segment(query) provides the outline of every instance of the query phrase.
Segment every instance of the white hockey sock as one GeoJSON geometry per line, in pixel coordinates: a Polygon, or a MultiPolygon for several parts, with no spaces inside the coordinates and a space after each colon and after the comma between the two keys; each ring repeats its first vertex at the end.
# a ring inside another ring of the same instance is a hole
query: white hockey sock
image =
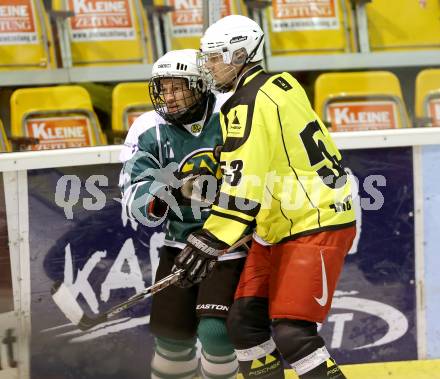
{"type": "Polygon", "coordinates": [[[235,378],[238,370],[238,362],[235,353],[229,355],[221,356],[215,356],[207,354],[206,352],[202,350],[201,359],[201,368],[200,370],[202,378],[207,379],[213,378],[220,379],[224,379],[235,378]]]}
{"type": "Polygon", "coordinates": [[[330,356],[325,346],[317,349],[313,352],[305,357],[301,359],[296,362],[290,364],[297,374],[300,377],[305,374],[311,371],[322,364],[330,359],[330,356]]]}
{"type": "Polygon", "coordinates": [[[196,374],[198,366],[198,360],[195,353],[195,349],[190,348],[177,352],[170,351],[160,346],[156,346],[153,359],[151,363],[151,379],[166,379],[170,378],[177,379],[192,379],[196,374]]]}

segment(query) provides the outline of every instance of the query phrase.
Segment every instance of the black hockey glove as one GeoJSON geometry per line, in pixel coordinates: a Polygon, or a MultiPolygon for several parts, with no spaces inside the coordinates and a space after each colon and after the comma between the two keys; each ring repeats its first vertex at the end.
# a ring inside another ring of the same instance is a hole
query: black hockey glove
{"type": "Polygon", "coordinates": [[[181,275],[177,285],[183,288],[190,287],[195,284],[199,283],[209,275],[213,269],[220,255],[221,255],[230,247],[225,243],[219,240],[209,232],[204,230],[203,230],[190,234],[187,240],[187,244],[183,250],[177,255],[174,262],[175,264],[175,271],[182,268],[184,271],[181,275]]]}
{"type": "Polygon", "coordinates": [[[174,173],[175,177],[182,182],[181,186],[178,188],[171,188],[171,193],[174,197],[179,205],[192,205],[192,202],[196,202],[204,206],[210,206],[215,199],[217,194],[219,181],[216,178],[207,168],[202,168],[197,170],[184,173],[178,172],[174,173]]]}

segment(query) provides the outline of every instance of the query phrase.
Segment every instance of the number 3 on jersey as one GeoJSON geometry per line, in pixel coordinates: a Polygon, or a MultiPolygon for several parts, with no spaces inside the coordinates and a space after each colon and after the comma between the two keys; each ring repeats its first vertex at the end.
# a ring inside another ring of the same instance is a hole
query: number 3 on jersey
{"type": "Polygon", "coordinates": [[[233,160],[228,166],[226,161],[221,161],[220,164],[221,171],[226,183],[230,184],[232,186],[237,186],[239,183],[242,177],[243,161],[241,160],[233,160]]]}
{"type": "Polygon", "coordinates": [[[332,167],[331,168],[325,165],[316,170],[316,171],[325,185],[332,189],[341,188],[347,183],[347,175],[336,155],[331,155],[327,149],[323,140],[318,139],[314,139],[315,132],[324,135],[317,120],[309,123],[300,133],[300,135],[309,159],[310,165],[313,167],[326,159],[331,162],[332,167]]]}

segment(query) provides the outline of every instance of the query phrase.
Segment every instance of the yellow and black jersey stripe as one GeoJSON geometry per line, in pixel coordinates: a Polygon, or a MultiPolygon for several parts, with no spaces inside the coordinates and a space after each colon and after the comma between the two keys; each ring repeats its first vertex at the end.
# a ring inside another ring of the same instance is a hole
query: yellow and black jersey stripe
{"type": "Polygon", "coordinates": [[[239,238],[247,226],[256,221],[256,234],[268,243],[277,243],[303,235],[355,225],[355,217],[351,202],[351,186],[348,176],[341,164],[341,156],[326,128],[313,110],[303,88],[289,73],[270,75],[264,72],[260,66],[256,66],[245,73],[239,81],[236,91],[221,108],[221,121],[224,144],[220,157],[223,180],[219,195],[204,226],[219,239],[231,244],[239,238]]]}

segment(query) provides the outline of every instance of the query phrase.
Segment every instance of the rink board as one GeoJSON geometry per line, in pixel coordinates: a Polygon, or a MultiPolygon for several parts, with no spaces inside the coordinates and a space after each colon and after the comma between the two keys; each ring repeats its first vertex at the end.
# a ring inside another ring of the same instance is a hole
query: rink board
{"type": "Polygon", "coordinates": [[[439,278],[440,260],[439,248],[440,244],[440,219],[439,215],[440,209],[440,149],[436,146],[423,146],[423,160],[422,165],[423,171],[423,183],[424,193],[423,197],[424,205],[424,216],[423,220],[424,236],[424,279],[426,302],[427,306],[426,315],[427,358],[434,359],[440,357],[440,323],[439,319],[440,311],[440,282],[439,278]]]}
{"type": "MultiPolygon", "coordinates": [[[[3,183],[8,183],[5,195],[7,214],[7,228],[13,272],[21,275],[11,275],[14,309],[17,313],[17,355],[21,356],[20,378],[68,377],[101,379],[127,377],[135,379],[148,377],[152,343],[149,327],[149,300],[133,308],[111,322],[88,332],[80,332],[67,322],[50,298],[50,288],[55,280],[71,281],[78,292],[78,300],[90,315],[106,309],[151,284],[162,235],[158,229],[150,230],[131,223],[122,212],[117,181],[120,166],[117,162],[119,147],[108,147],[21,155],[9,154],[0,158],[3,183]],[[73,183],[79,183],[79,192],[71,194],[70,188],[73,183]],[[66,197],[58,196],[63,189],[67,189],[66,197]]],[[[400,134],[385,138],[373,133],[360,144],[358,138],[336,137],[337,144],[344,150],[345,163],[360,181],[359,204],[362,210],[358,223],[359,238],[347,260],[329,317],[321,331],[333,355],[342,364],[397,361],[439,357],[437,336],[440,328],[435,311],[440,302],[434,268],[438,261],[434,254],[438,229],[432,219],[440,207],[438,198],[440,178],[433,174],[440,149],[440,132],[432,131],[430,135],[410,139],[417,147],[408,146],[400,134]],[[373,204],[380,199],[379,192],[385,201],[380,209],[364,209],[365,204],[373,204]],[[386,177],[386,186],[378,179],[368,181],[371,175],[386,177]],[[431,195],[427,200],[424,191],[430,191],[431,195]],[[437,142],[438,146],[424,146],[437,142]]]]}
{"type": "MultiPolygon", "coordinates": [[[[392,362],[380,363],[349,365],[341,366],[344,373],[348,378],[357,379],[423,379],[436,379],[440,378],[440,360],[429,360],[425,361],[392,362]]],[[[299,377],[291,370],[286,370],[286,379],[296,379],[299,377]]]]}

